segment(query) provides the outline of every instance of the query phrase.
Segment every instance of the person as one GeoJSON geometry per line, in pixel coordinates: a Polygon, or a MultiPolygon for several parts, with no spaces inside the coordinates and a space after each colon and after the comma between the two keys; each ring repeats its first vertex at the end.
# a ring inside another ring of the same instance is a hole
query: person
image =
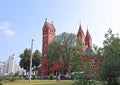
{"type": "Polygon", "coordinates": [[[60,73],[56,73],[56,81],[60,81],[60,78],[61,74],[60,73]]]}
{"type": "Polygon", "coordinates": [[[60,81],[60,75],[58,75],[58,81],[60,81]]]}
{"type": "Polygon", "coordinates": [[[58,75],[56,70],[56,81],[58,81],[58,75]]]}

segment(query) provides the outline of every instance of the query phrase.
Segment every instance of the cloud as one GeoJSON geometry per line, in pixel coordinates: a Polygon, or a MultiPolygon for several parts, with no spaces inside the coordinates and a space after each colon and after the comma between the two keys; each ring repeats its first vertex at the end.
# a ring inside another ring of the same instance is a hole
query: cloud
{"type": "Polygon", "coordinates": [[[11,25],[9,22],[3,21],[1,22],[0,23],[0,30],[6,35],[11,36],[15,34],[15,32],[14,31],[10,29],[11,25]]]}
{"type": "Polygon", "coordinates": [[[4,34],[9,35],[11,36],[15,34],[15,32],[9,29],[5,29],[7,30],[4,30],[4,34]]]}
{"type": "Polygon", "coordinates": [[[0,23],[0,29],[8,29],[11,25],[9,22],[3,21],[1,22],[0,23]]]}

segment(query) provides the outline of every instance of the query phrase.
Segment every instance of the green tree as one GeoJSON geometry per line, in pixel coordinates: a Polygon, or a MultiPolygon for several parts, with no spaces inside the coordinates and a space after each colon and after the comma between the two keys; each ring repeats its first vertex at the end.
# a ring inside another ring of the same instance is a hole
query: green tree
{"type": "Polygon", "coordinates": [[[80,53],[81,49],[80,51],[81,45],[82,44],[78,42],[78,39],[76,35],[75,34],[63,32],[62,34],[56,36],[55,40],[54,42],[49,44],[48,49],[46,52],[46,54],[48,58],[47,57],[48,61],[48,65],[54,64],[53,63],[55,59],[58,59],[61,64],[64,60],[67,64],[66,65],[68,71],[72,71],[74,68],[78,68],[78,64],[79,66],[78,61],[79,63],[78,59],[81,59],[79,58],[81,51],[80,53]],[[73,60],[77,60],[78,62],[77,62],[73,60]],[[75,63],[77,64],[74,64],[75,63]]]}
{"type": "Polygon", "coordinates": [[[41,59],[42,55],[39,50],[35,50],[35,52],[33,54],[32,63],[32,67],[34,67],[34,70],[38,70],[37,69],[41,62],[41,59]]]}
{"type": "Polygon", "coordinates": [[[47,50],[45,52],[47,56],[48,66],[52,65],[55,59],[60,55],[59,50],[59,44],[58,43],[54,41],[55,42],[50,43],[47,50]]]}
{"type": "MultiPolygon", "coordinates": [[[[79,63],[78,68],[81,69],[77,71],[76,78],[79,77],[77,81],[75,81],[73,85],[96,85],[96,82],[93,80],[96,80],[96,73],[97,67],[95,70],[91,69],[90,68],[91,62],[87,62],[87,60],[82,60],[84,59],[82,54],[90,55],[90,54],[94,54],[97,59],[97,56],[95,54],[97,54],[98,48],[97,46],[94,46],[95,49],[94,50],[90,50],[89,54],[87,53],[85,52],[84,54],[82,50],[83,46],[82,48],[79,46],[82,46],[81,43],[82,45],[81,40],[79,40],[79,45],[77,46],[78,48],[79,49],[77,54],[80,55],[77,57],[81,59],[80,60],[82,63],[84,61],[83,65],[81,67],[79,63]],[[88,75],[91,73],[93,75],[88,75]]],[[[75,61],[78,62],[78,60],[75,61]]]]}
{"type": "Polygon", "coordinates": [[[119,81],[118,83],[118,79],[120,76],[120,37],[119,39],[118,34],[113,34],[111,28],[110,30],[109,28],[108,33],[105,34],[105,39],[103,43],[103,46],[104,44],[102,51],[102,55],[105,57],[101,58],[104,60],[102,61],[104,62],[100,63],[100,72],[101,70],[100,74],[100,77],[103,82],[104,85],[119,85],[120,83],[119,81]]]}
{"type": "Polygon", "coordinates": [[[71,70],[72,72],[76,71],[77,72],[81,70],[80,67],[80,61],[82,58],[83,52],[83,48],[81,39],[78,37],[76,43],[76,45],[72,47],[71,51],[70,54],[71,52],[70,61],[71,70]]]}
{"type": "MultiPolygon", "coordinates": [[[[31,54],[31,50],[26,48],[23,53],[22,52],[19,56],[20,58],[20,62],[19,63],[21,68],[23,68],[28,72],[29,72],[30,66],[30,60],[31,54]]],[[[41,58],[41,52],[40,54],[39,50],[37,50],[33,53],[32,57],[33,55],[32,60],[32,67],[35,67],[36,70],[37,66],[41,65],[40,64],[41,58]]]]}
{"type": "Polygon", "coordinates": [[[23,68],[28,72],[30,68],[30,60],[31,54],[31,50],[26,48],[23,53],[22,53],[19,55],[20,59],[20,63],[19,63],[21,68],[23,68]]]}

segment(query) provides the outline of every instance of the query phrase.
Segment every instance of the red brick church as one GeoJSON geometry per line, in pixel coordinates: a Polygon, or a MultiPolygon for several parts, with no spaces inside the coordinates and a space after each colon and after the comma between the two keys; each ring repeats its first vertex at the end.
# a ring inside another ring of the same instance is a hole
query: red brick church
{"type": "MultiPolygon", "coordinates": [[[[65,63],[60,64],[57,60],[55,60],[53,66],[51,66],[48,70],[47,56],[46,58],[45,52],[48,48],[49,43],[53,42],[55,37],[55,34],[56,30],[53,24],[54,23],[50,23],[46,20],[45,20],[42,30],[42,64],[38,70],[38,74],[42,76],[47,75],[50,73],[55,73],[60,68],[62,69],[62,73],[64,74],[66,73],[66,69],[64,69],[65,65],[65,63]]],[[[90,34],[88,30],[87,29],[86,36],[84,33],[81,26],[80,24],[79,29],[77,35],[77,36],[81,38],[83,46],[83,51],[87,53],[84,55],[83,56],[82,60],[80,60],[80,66],[83,66],[85,62],[91,62],[91,64],[89,68],[90,69],[95,70],[97,68],[98,64],[97,60],[96,60],[94,55],[92,55],[88,52],[90,52],[91,49],[92,51],[92,39],[90,34]]]]}

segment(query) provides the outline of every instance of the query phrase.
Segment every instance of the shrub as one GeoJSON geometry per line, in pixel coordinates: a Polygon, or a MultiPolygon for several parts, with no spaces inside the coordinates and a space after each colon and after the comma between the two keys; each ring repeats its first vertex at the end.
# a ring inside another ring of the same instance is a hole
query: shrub
{"type": "Polygon", "coordinates": [[[12,78],[9,78],[9,82],[13,82],[17,79],[14,78],[10,79],[12,78]]]}
{"type": "Polygon", "coordinates": [[[96,85],[96,82],[92,79],[91,79],[89,75],[85,73],[81,74],[78,74],[76,75],[81,77],[79,79],[75,81],[73,85],[96,85]]]}
{"type": "Polygon", "coordinates": [[[20,75],[18,78],[18,80],[24,80],[24,77],[20,75]]]}
{"type": "Polygon", "coordinates": [[[3,81],[4,79],[1,75],[0,77],[0,81],[3,81]]]}
{"type": "Polygon", "coordinates": [[[54,75],[52,74],[50,74],[49,77],[50,80],[53,80],[54,79],[54,75]]]}
{"type": "Polygon", "coordinates": [[[77,75],[72,74],[70,75],[72,80],[74,80],[76,76],[77,75]]]}
{"type": "Polygon", "coordinates": [[[1,85],[3,85],[1,81],[0,84],[1,85]]]}
{"type": "Polygon", "coordinates": [[[36,80],[37,79],[37,75],[35,75],[37,74],[33,75],[33,79],[36,80]]]}

